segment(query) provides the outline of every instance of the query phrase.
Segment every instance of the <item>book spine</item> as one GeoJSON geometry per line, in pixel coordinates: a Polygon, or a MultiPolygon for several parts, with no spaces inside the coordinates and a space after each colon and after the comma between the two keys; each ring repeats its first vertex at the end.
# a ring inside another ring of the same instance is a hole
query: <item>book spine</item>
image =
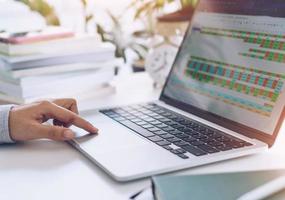
{"type": "Polygon", "coordinates": [[[7,39],[2,42],[5,42],[11,44],[26,44],[39,42],[52,40],[57,39],[71,37],[75,36],[74,35],[74,33],[70,32],[66,32],[68,33],[60,33],[53,35],[45,35],[30,37],[12,37],[7,39]]]}
{"type": "Polygon", "coordinates": [[[151,185],[152,193],[154,200],[163,200],[161,199],[160,198],[160,197],[156,187],[155,178],[156,177],[151,177],[151,185]]]}
{"type": "Polygon", "coordinates": [[[82,57],[82,55],[75,55],[50,58],[31,61],[27,61],[16,63],[11,63],[7,66],[13,70],[27,69],[43,67],[53,65],[59,65],[76,63],[89,62],[99,62],[107,60],[114,59],[114,52],[105,52],[103,53],[97,53],[92,54],[92,53],[85,55],[85,57],[82,57]]]}

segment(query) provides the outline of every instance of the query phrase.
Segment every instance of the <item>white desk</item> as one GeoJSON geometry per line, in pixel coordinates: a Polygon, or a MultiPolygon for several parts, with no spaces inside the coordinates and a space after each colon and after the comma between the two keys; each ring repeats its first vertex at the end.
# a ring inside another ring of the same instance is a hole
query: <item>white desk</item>
{"type": "MultiPolygon", "coordinates": [[[[145,179],[137,181],[125,183],[119,183],[113,180],[97,167],[92,164],[77,152],[64,143],[48,141],[35,141],[19,145],[6,145],[0,147],[0,196],[1,200],[12,199],[31,200],[38,199],[43,200],[62,199],[75,200],[82,199],[87,200],[91,199],[110,200],[127,199],[129,195],[149,185],[149,179],[145,179]]],[[[180,172],[177,174],[189,174],[200,173],[265,169],[276,169],[285,168],[285,133],[283,128],[277,143],[271,150],[260,154],[232,160],[201,167],[180,172]]],[[[120,105],[151,100],[157,98],[159,91],[152,90],[152,81],[144,74],[139,74],[129,78],[121,77],[113,83],[117,85],[117,93],[108,97],[98,99],[83,105],[79,103],[80,109],[120,104],[120,105]]]]}

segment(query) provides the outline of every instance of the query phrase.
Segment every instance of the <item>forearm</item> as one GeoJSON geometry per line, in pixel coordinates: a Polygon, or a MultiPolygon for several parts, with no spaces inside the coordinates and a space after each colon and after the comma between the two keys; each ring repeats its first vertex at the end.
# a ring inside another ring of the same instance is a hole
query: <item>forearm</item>
{"type": "Polygon", "coordinates": [[[0,143],[11,143],[15,142],[11,139],[9,132],[9,113],[12,106],[13,105],[3,105],[5,106],[0,106],[0,143]]]}

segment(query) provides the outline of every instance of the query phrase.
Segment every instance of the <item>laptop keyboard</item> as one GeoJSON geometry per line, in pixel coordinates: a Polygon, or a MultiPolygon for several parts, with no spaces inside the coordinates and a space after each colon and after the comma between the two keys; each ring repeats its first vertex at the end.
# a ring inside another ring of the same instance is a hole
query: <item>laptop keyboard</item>
{"type": "Polygon", "coordinates": [[[143,104],[109,109],[101,110],[100,112],[132,130],[151,141],[183,159],[188,159],[187,152],[196,156],[201,156],[245,147],[253,145],[252,144],[205,125],[201,123],[183,116],[167,109],[152,103],[148,104],[143,104]]]}

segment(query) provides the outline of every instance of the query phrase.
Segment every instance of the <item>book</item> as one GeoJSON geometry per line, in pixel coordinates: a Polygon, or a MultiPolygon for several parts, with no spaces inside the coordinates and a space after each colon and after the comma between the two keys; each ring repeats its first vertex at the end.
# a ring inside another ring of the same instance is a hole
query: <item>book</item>
{"type": "Polygon", "coordinates": [[[87,63],[83,62],[81,63],[77,63],[58,65],[47,66],[38,68],[24,69],[14,70],[0,69],[0,79],[9,81],[13,81],[13,80],[32,76],[49,75],[61,73],[80,71],[84,70],[88,70],[97,69],[102,67],[117,66],[121,66],[124,60],[120,59],[108,59],[110,60],[100,62],[96,62],[92,63],[93,62],[87,63]]]}
{"type": "Polygon", "coordinates": [[[97,35],[82,34],[78,34],[73,37],[64,38],[38,42],[34,43],[24,44],[11,44],[0,42],[0,55],[16,57],[17,56],[37,55],[40,54],[52,54],[70,51],[75,51],[81,52],[85,50],[85,51],[89,49],[93,49],[96,47],[100,48],[101,43],[100,40],[97,35]]]}
{"type": "MultiPolygon", "coordinates": [[[[13,97],[0,92],[0,101],[3,102],[11,104],[20,104],[29,103],[43,99],[67,98],[73,98],[77,100],[78,101],[86,101],[90,99],[94,99],[94,98],[113,94],[116,90],[115,87],[107,83],[106,84],[102,84],[88,88],[86,90],[79,92],[55,94],[47,94],[40,96],[25,99],[13,97]]],[[[84,109],[88,111],[89,108],[84,109]]]]}
{"type": "Polygon", "coordinates": [[[86,50],[81,52],[75,51],[50,54],[35,55],[25,56],[14,57],[0,56],[0,68],[5,69],[17,70],[24,69],[36,68],[54,65],[69,64],[75,63],[90,62],[97,62],[109,60],[114,58],[115,47],[113,45],[105,44],[100,46],[94,46],[94,48],[86,50]]]}
{"type": "MultiPolygon", "coordinates": [[[[251,191],[262,185],[275,179],[285,175],[285,170],[272,170],[270,171],[240,172],[232,173],[201,175],[175,176],[157,176],[152,178],[152,191],[154,195],[154,199],[159,200],[185,200],[189,199],[202,200],[206,199],[217,200],[235,200],[241,197],[251,191]]],[[[285,199],[285,190],[283,190],[271,196],[270,195],[270,199],[278,200],[285,199]]]]}
{"type": "Polygon", "coordinates": [[[115,66],[111,66],[102,68],[77,72],[65,73],[54,75],[47,75],[28,77],[23,78],[14,83],[0,80],[0,91],[4,94],[8,96],[13,97],[21,101],[34,97],[38,97],[47,94],[54,95],[66,93],[70,94],[74,92],[86,90],[84,89],[88,88],[93,87],[97,85],[104,84],[110,82],[114,76],[115,72],[115,66]]]}
{"type": "Polygon", "coordinates": [[[41,30],[26,32],[15,33],[5,32],[0,33],[0,42],[10,44],[27,44],[39,42],[48,41],[57,39],[73,37],[74,33],[71,31],[62,27],[54,26],[48,26],[48,27],[42,30],[41,30]]]}

